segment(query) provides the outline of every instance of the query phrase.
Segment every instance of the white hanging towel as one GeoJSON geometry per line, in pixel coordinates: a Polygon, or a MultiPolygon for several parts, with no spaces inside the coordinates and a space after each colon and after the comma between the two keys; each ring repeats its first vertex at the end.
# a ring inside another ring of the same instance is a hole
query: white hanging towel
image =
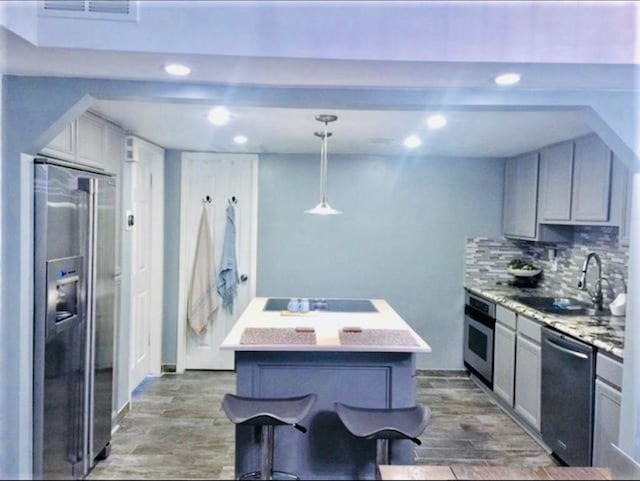
{"type": "Polygon", "coordinates": [[[207,327],[215,312],[218,308],[217,279],[217,272],[215,264],[214,249],[208,225],[206,208],[204,206],[200,222],[193,269],[187,307],[187,321],[196,334],[202,333],[207,327]]]}

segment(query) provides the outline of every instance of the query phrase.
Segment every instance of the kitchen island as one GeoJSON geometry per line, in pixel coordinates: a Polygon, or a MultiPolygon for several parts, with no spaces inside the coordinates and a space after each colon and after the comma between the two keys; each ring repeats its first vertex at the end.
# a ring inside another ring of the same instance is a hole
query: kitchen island
{"type": "MultiPolygon", "coordinates": [[[[334,411],[334,401],[356,406],[378,408],[410,407],[416,404],[415,369],[415,354],[432,352],[430,346],[383,300],[343,300],[333,303],[337,308],[303,313],[292,313],[277,309],[268,310],[270,305],[279,305],[266,298],[256,298],[249,305],[220,347],[236,351],[236,394],[243,396],[273,398],[294,396],[315,393],[318,397],[316,404],[301,424],[309,429],[305,435],[287,426],[276,428],[274,464],[275,470],[293,473],[302,479],[374,479],[375,441],[354,438],[344,427],[334,411]]],[[[236,430],[236,475],[257,470],[260,463],[259,438],[252,427],[238,426],[236,430]]],[[[402,440],[391,443],[391,463],[413,464],[413,442],[402,440]]]]}

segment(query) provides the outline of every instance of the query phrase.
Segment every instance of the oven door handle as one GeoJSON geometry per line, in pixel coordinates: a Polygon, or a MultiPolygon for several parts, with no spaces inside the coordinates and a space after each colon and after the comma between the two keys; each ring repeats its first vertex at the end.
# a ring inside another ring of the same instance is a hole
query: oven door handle
{"type": "Polygon", "coordinates": [[[465,308],[465,315],[471,319],[493,330],[495,328],[495,324],[496,320],[495,319],[480,312],[467,305],[465,308]]]}

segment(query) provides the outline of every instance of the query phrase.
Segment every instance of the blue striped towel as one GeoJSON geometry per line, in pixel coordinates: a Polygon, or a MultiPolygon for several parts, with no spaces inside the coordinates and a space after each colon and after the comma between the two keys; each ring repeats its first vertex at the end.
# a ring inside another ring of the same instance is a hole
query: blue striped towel
{"type": "Polygon", "coordinates": [[[226,224],[224,241],[217,286],[217,291],[223,301],[223,307],[227,312],[232,313],[233,309],[234,299],[239,281],[237,269],[235,212],[233,204],[229,204],[226,210],[226,224]]]}

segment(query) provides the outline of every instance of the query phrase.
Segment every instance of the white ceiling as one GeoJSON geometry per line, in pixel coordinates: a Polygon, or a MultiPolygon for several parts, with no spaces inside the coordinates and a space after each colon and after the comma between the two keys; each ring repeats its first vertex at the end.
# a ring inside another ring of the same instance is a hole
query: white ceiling
{"type": "Polygon", "coordinates": [[[37,47],[5,28],[0,26],[0,72],[18,75],[40,75],[69,77],[172,81],[181,82],[185,79],[168,76],[163,69],[164,64],[178,62],[191,66],[192,73],[186,80],[193,82],[249,84],[257,85],[344,86],[428,88],[494,87],[492,80],[498,73],[515,70],[523,74],[522,82],[514,89],[636,89],[640,69],[637,65],[621,64],[574,64],[484,62],[443,62],[389,61],[248,57],[209,55],[129,52],[75,48],[37,47]]]}
{"type": "MultiPolygon", "coordinates": [[[[98,101],[92,109],[127,129],[164,147],[185,150],[270,153],[319,153],[319,140],[312,134],[323,126],[313,119],[320,113],[336,113],[340,119],[331,126],[330,152],[383,155],[403,155],[407,153],[402,144],[405,136],[415,132],[423,138],[423,147],[410,152],[421,155],[472,156],[509,156],[591,132],[579,111],[445,111],[449,124],[439,131],[427,131],[423,121],[429,112],[399,111],[344,111],[267,108],[232,108],[232,121],[224,127],[214,127],[206,121],[206,114],[211,105],[139,102],[98,101]],[[244,146],[236,146],[231,139],[236,134],[246,135],[250,141],[244,146]]],[[[310,86],[434,88],[449,92],[457,88],[495,88],[491,81],[495,74],[510,69],[514,64],[458,62],[396,62],[258,58],[197,55],[176,56],[159,53],[143,53],[36,47],[8,30],[0,27],[0,72],[14,74],[172,81],[186,81],[167,76],[161,68],[166,62],[178,60],[192,66],[192,74],[185,80],[191,82],[310,86]]],[[[523,74],[523,81],[513,89],[626,89],[635,87],[637,67],[628,65],[517,64],[517,70],[523,74]]]]}
{"type": "Polygon", "coordinates": [[[589,129],[580,111],[439,111],[447,117],[447,125],[439,130],[428,130],[424,121],[432,112],[352,110],[326,110],[231,107],[231,121],[224,126],[216,127],[208,122],[207,113],[212,105],[204,105],[127,101],[98,101],[91,107],[94,111],[126,129],[163,147],[183,150],[254,153],[319,153],[320,141],[313,132],[323,130],[323,124],[315,120],[316,115],[322,113],[336,114],[339,119],[328,127],[333,136],[329,140],[329,153],[385,155],[404,155],[408,153],[421,155],[503,157],[533,150],[543,146],[589,133],[589,129]],[[410,151],[404,148],[403,141],[408,134],[416,134],[422,138],[423,144],[420,148],[410,151]],[[247,136],[249,140],[244,146],[237,146],[232,140],[238,133],[247,136]]]}

